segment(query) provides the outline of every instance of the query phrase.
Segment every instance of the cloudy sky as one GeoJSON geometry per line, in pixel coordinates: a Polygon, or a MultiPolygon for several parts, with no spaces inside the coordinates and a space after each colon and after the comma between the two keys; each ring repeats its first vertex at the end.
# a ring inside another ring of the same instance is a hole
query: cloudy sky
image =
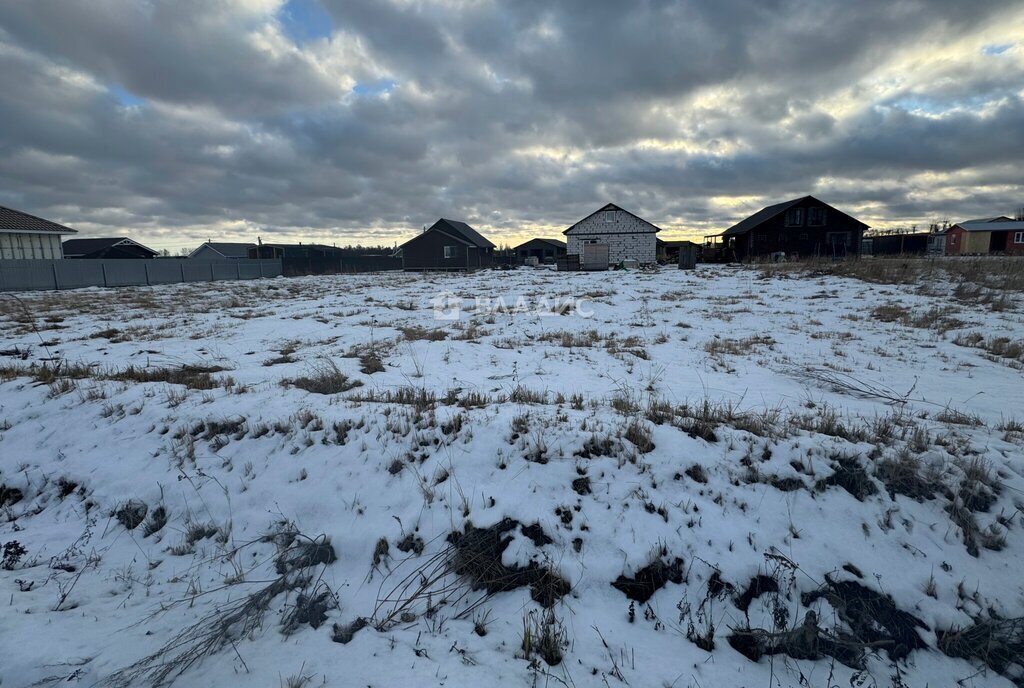
{"type": "Polygon", "coordinates": [[[398,243],[441,216],[465,219],[500,243],[556,233],[608,201],[615,202],[682,238],[724,228],[768,203],[812,193],[878,227],[1015,212],[1024,202],[1024,3],[994,0],[639,0],[0,0],[0,203],[71,225],[87,235],[130,235],[154,247],[175,250],[207,239],[398,243]]]}

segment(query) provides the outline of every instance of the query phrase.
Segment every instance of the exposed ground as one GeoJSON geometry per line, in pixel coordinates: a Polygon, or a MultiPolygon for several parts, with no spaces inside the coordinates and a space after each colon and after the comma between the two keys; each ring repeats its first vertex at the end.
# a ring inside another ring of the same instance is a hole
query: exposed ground
{"type": "Polygon", "coordinates": [[[1017,262],[865,263],[860,267],[826,265],[564,275],[541,269],[448,276],[388,274],[0,296],[0,634],[2,685],[256,685],[883,686],[1022,686],[1024,643],[1024,291],[1017,262]],[[446,292],[466,300],[459,320],[437,320],[432,299],[446,292]]]}

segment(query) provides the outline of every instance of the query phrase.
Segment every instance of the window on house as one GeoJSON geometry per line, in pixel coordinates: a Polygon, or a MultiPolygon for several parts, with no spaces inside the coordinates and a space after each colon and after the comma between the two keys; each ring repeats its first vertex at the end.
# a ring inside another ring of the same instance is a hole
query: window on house
{"type": "Polygon", "coordinates": [[[953,234],[954,235],[950,235],[950,242],[951,244],[955,244],[957,240],[957,235],[953,234]]]}
{"type": "Polygon", "coordinates": [[[603,220],[607,223],[611,223],[615,221],[615,211],[606,211],[603,215],[603,220]]]}
{"type": "Polygon", "coordinates": [[[786,212],[785,221],[786,226],[804,226],[804,208],[791,208],[786,212]]]}
{"type": "Polygon", "coordinates": [[[806,233],[802,233],[798,236],[800,240],[805,241],[809,239],[809,235],[806,233]]]}
{"type": "Polygon", "coordinates": [[[1024,232],[1016,232],[1014,235],[1014,244],[1024,244],[1024,232]]]}
{"type": "Polygon", "coordinates": [[[812,207],[808,209],[807,216],[807,222],[808,226],[824,226],[826,223],[825,219],[826,217],[826,209],[823,207],[812,207]]]}
{"type": "Polygon", "coordinates": [[[447,259],[456,258],[456,246],[444,246],[444,258],[447,259]]]}

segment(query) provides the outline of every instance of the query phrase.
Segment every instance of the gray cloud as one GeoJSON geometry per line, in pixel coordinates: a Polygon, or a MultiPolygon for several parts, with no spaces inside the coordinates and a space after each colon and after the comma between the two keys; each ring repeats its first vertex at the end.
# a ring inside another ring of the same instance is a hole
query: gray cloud
{"type": "Polygon", "coordinates": [[[774,200],[813,191],[875,221],[926,222],[934,218],[1009,212],[1023,202],[1016,154],[1024,145],[1024,44],[994,55],[980,49],[1010,26],[1024,26],[1024,13],[1009,2],[986,2],[735,0],[723,3],[586,1],[490,3],[444,1],[320,0],[335,25],[332,37],[296,45],[287,38],[275,0],[99,0],[85,4],[39,0],[0,5],[0,201],[97,233],[129,233],[163,247],[187,246],[216,232],[228,235],[393,243],[442,214],[479,223],[499,240],[562,228],[611,199],[676,232],[703,232],[774,200]],[[356,88],[385,78],[395,87],[356,88]]]}

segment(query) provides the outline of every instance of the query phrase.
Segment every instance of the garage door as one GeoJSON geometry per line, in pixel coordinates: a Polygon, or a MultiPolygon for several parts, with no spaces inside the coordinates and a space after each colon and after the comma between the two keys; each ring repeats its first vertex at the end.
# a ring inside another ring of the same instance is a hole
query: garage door
{"type": "Polygon", "coordinates": [[[583,244],[582,266],[584,270],[607,270],[609,265],[609,244],[604,244],[595,243],[593,244],[583,244]]]}

